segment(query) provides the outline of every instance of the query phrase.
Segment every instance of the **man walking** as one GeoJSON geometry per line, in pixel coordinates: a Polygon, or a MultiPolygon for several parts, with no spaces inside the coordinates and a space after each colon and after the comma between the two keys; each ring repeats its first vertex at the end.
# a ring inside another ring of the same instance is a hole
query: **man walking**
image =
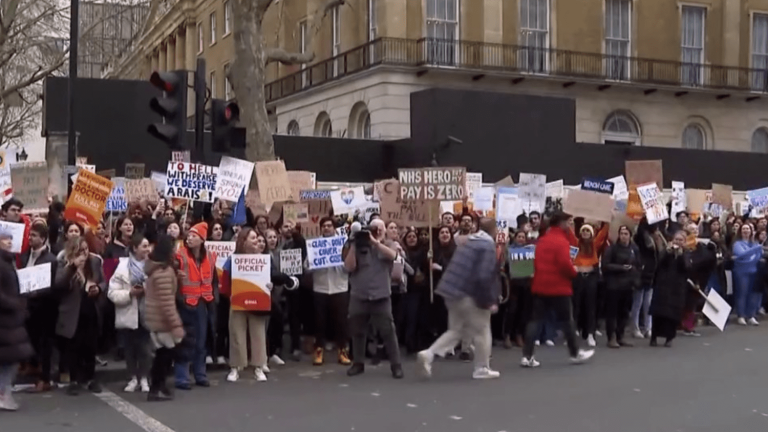
{"type": "Polygon", "coordinates": [[[474,370],[473,379],[490,379],[499,377],[500,373],[490,369],[491,339],[490,321],[492,313],[496,313],[501,292],[500,274],[496,254],[496,221],[487,217],[480,220],[478,232],[468,236],[466,242],[457,249],[438,285],[436,292],[444,298],[448,312],[449,329],[433,343],[431,347],[418,353],[418,360],[426,377],[431,376],[431,367],[435,355],[443,356],[450,351],[462,340],[466,341],[473,340],[475,344],[474,370]]]}

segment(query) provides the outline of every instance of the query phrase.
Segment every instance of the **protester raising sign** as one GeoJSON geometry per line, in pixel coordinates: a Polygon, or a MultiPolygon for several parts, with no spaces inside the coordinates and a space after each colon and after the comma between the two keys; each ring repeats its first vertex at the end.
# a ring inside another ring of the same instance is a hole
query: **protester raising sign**
{"type": "Polygon", "coordinates": [[[280,268],[283,273],[293,276],[302,274],[303,265],[302,264],[302,253],[301,249],[285,249],[280,251],[280,268]]]}
{"type": "Polygon", "coordinates": [[[11,167],[11,176],[13,188],[13,195],[24,204],[23,213],[40,213],[47,212],[49,203],[47,199],[48,187],[48,171],[46,162],[25,162],[16,164],[11,167]]]}
{"type": "Polygon", "coordinates": [[[459,201],[463,199],[466,193],[465,188],[465,183],[466,169],[453,167],[449,168],[436,167],[432,168],[400,169],[398,174],[400,185],[400,198],[406,201],[422,200],[435,201],[459,201]]]}
{"type": "Polygon", "coordinates": [[[150,178],[144,178],[140,179],[126,179],[124,184],[125,188],[125,197],[126,201],[131,202],[145,200],[152,202],[157,202],[158,198],[158,194],[153,182],[150,178]]]}
{"type": "Polygon", "coordinates": [[[247,161],[227,156],[222,156],[218,172],[215,190],[214,194],[214,198],[218,198],[232,202],[237,202],[242,191],[249,185],[254,169],[254,163],[247,161]]]}
{"type": "Polygon", "coordinates": [[[145,167],[145,163],[126,163],[125,168],[125,173],[124,177],[127,179],[140,179],[144,178],[145,167]]]}
{"type": "Polygon", "coordinates": [[[19,294],[27,294],[51,287],[51,263],[46,263],[41,265],[37,265],[18,270],[17,274],[19,282],[19,294]]]}
{"type": "Polygon", "coordinates": [[[353,214],[358,210],[362,208],[366,203],[364,188],[361,185],[360,187],[348,188],[344,188],[339,190],[331,191],[330,196],[333,206],[334,213],[338,215],[345,214],[353,214]]]}
{"type": "Polygon", "coordinates": [[[213,196],[215,189],[218,168],[211,166],[193,163],[181,162],[169,162],[167,169],[165,197],[170,198],[181,198],[194,201],[209,202],[214,202],[213,196]]]}
{"type": "Polygon", "coordinates": [[[76,182],[73,187],[65,208],[64,218],[68,220],[80,222],[81,224],[96,228],[102,217],[106,204],[107,199],[111,192],[114,185],[112,181],[83,169],[81,169],[76,182]]]}
{"type": "Polygon", "coordinates": [[[430,226],[429,214],[431,205],[433,219],[431,223],[433,225],[437,224],[439,220],[439,203],[422,200],[414,200],[406,201],[400,199],[400,184],[396,179],[392,179],[375,183],[374,188],[378,193],[380,204],[381,215],[383,219],[390,222],[394,222],[399,226],[425,228],[430,226]]]}
{"type": "Polygon", "coordinates": [[[572,215],[606,222],[610,222],[613,214],[614,202],[611,196],[612,195],[578,189],[574,189],[569,192],[563,205],[563,210],[572,215]]]}
{"type": "Polygon", "coordinates": [[[231,266],[232,281],[231,292],[231,310],[246,311],[258,311],[267,312],[271,310],[271,289],[269,285],[271,278],[271,258],[269,254],[249,254],[241,255],[232,255],[231,266]]]}
{"type": "Polygon", "coordinates": [[[321,231],[319,223],[322,218],[328,216],[332,209],[332,202],[330,196],[330,191],[326,190],[308,190],[300,192],[300,201],[308,203],[308,219],[307,223],[301,223],[301,229],[302,235],[306,238],[313,238],[321,236],[321,231]]]}
{"type": "Polygon", "coordinates": [[[339,266],[343,264],[342,255],[342,250],[347,236],[336,236],[334,237],[327,237],[319,238],[307,241],[307,258],[310,271],[313,270],[339,266]]]}
{"type": "Polygon", "coordinates": [[[261,200],[269,211],[275,202],[282,202],[294,199],[291,195],[291,189],[289,180],[285,165],[281,159],[276,161],[264,161],[255,163],[255,170],[258,184],[258,188],[261,200]]]}
{"type": "Polygon", "coordinates": [[[657,184],[655,183],[651,183],[646,185],[638,186],[637,191],[644,209],[648,223],[653,224],[668,219],[669,215],[668,216],[667,208],[664,204],[661,193],[657,184]]]}
{"type": "Polygon", "coordinates": [[[121,177],[116,177],[112,179],[114,185],[110,194],[108,197],[106,205],[106,211],[113,212],[122,212],[127,211],[127,203],[125,195],[125,178],[121,177]]]}
{"type": "Polygon", "coordinates": [[[510,277],[515,278],[523,278],[532,277],[534,273],[534,267],[535,245],[529,245],[521,247],[509,247],[510,273],[510,277]]]}

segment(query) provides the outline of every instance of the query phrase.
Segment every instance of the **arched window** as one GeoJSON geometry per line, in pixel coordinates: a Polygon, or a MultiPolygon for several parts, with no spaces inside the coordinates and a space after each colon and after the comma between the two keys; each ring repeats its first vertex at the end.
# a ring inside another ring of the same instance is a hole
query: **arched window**
{"type": "Polygon", "coordinates": [[[641,135],[639,126],[637,121],[631,113],[624,111],[613,111],[606,119],[603,126],[602,138],[603,144],[624,145],[641,145],[641,135]]]}
{"type": "Polygon", "coordinates": [[[291,120],[288,125],[287,128],[287,134],[293,136],[299,136],[300,134],[300,128],[298,122],[295,120],[291,120]]]}
{"type": "Polygon", "coordinates": [[[366,139],[370,139],[371,137],[371,118],[370,113],[366,111],[365,115],[363,119],[362,130],[362,138],[366,139]]]}
{"type": "Polygon", "coordinates": [[[682,135],[682,144],[684,149],[696,149],[703,150],[707,148],[706,144],[706,135],[703,128],[698,124],[694,123],[690,123],[685,128],[682,135]]]}
{"type": "Polygon", "coordinates": [[[315,124],[314,133],[315,136],[327,137],[331,137],[333,134],[332,123],[330,118],[327,112],[321,112],[318,116],[315,124]]]}
{"type": "Polygon", "coordinates": [[[352,108],[350,113],[348,129],[351,138],[367,139],[371,139],[371,120],[370,113],[365,103],[363,102],[357,102],[352,108]]]}
{"type": "Polygon", "coordinates": [[[768,153],[768,131],[765,127],[761,127],[754,132],[752,136],[751,143],[751,151],[755,153],[768,153]]]}

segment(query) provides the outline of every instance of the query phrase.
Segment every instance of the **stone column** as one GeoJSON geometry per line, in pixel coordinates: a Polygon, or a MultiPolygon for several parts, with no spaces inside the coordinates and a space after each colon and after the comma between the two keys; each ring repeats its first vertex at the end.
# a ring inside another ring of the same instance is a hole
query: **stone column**
{"type": "Polygon", "coordinates": [[[166,54],[167,70],[176,70],[175,53],[175,40],[172,34],[166,41],[166,54]]]}
{"type": "Polygon", "coordinates": [[[159,64],[158,66],[159,70],[163,71],[167,71],[166,50],[165,46],[161,43],[158,47],[159,55],[159,64]]]}
{"type": "Polygon", "coordinates": [[[180,69],[186,67],[184,54],[185,48],[185,30],[182,26],[176,33],[175,42],[175,61],[176,67],[180,69]]]}
{"type": "Polygon", "coordinates": [[[160,70],[158,68],[158,58],[157,51],[153,50],[150,55],[150,69],[151,69],[150,73],[160,70]]]}
{"type": "Polygon", "coordinates": [[[194,70],[196,66],[197,43],[196,26],[195,22],[188,22],[186,25],[186,39],[185,43],[186,47],[186,52],[185,65],[188,70],[194,70]]]}

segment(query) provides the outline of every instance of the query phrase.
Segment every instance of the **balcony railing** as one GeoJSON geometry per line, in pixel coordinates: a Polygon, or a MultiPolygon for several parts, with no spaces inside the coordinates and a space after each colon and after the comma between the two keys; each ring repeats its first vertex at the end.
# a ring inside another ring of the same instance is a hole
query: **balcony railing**
{"type": "Polygon", "coordinates": [[[611,83],[616,82],[640,84],[646,87],[660,86],[760,93],[768,93],[768,70],[744,68],[619,56],[523,46],[434,39],[425,38],[416,40],[387,38],[380,38],[266,84],[265,95],[268,103],[326,83],[381,65],[421,68],[430,67],[472,70],[480,72],[508,73],[521,76],[530,75],[611,83]]]}

